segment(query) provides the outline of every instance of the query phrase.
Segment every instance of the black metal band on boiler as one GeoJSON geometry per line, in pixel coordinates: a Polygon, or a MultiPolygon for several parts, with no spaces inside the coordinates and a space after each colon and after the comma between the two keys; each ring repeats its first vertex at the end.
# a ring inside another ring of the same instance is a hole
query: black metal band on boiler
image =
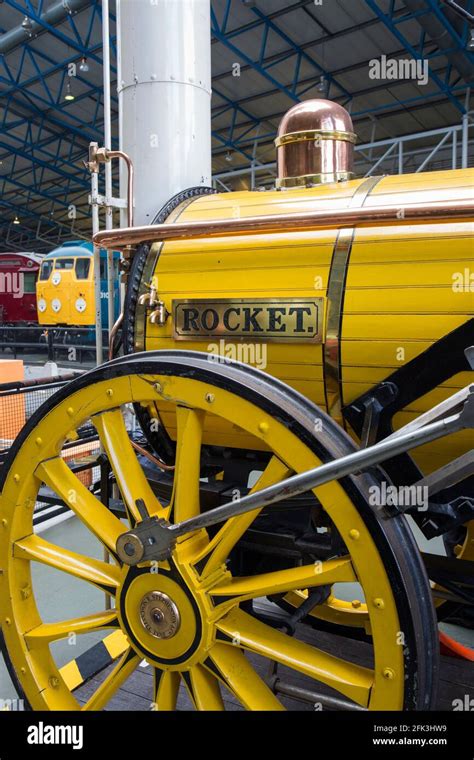
{"type": "MultiPolygon", "coordinates": [[[[134,335],[136,351],[146,351],[147,308],[137,303],[134,335]]],[[[151,246],[146,261],[142,276],[142,282],[146,282],[151,281],[155,271],[158,259],[164,244],[163,242],[158,242],[151,246]]],[[[187,207],[196,199],[195,196],[191,196],[178,204],[166,217],[163,223],[167,224],[171,224],[176,222],[187,207]]]]}

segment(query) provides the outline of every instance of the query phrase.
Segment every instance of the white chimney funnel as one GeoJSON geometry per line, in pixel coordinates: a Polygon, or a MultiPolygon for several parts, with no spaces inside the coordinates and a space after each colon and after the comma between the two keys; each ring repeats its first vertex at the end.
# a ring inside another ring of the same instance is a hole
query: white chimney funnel
{"type": "MultiPolygon", "coordinates": [[[[120,148],[131,156],[135,171],[135,200],[134,207],[135,225],[150,224],[159,210],[174,194],[193,186],[211,186],[211,125],[210,0],[117,0],[118,54],[118,79],[120,148]]],[[[121,173],[121,196],[126,197],[126,172],[121,173]]]]}

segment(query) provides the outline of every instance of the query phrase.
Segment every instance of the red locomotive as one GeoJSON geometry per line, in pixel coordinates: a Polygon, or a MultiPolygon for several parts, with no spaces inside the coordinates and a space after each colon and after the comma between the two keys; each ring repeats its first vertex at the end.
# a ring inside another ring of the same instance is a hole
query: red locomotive
{"type": "Polygon", "coordinates": [[[2,252],[0,256],[0,326],[30,326],[38,324],[36,301],[36,283],[42,259],[38,254],[27,252],[2,252]]]}

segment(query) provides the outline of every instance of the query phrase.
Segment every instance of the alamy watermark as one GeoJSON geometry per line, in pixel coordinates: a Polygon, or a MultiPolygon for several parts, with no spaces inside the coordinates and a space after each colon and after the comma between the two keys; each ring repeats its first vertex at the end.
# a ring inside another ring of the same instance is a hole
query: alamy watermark
{"type": "Polygon", "coordinates": [[[428,60],[424,59],[402,59],[388,58],[383,54],[380,59],[371,59],[369,62],[369,78],[376,80],[415,80],[418,85],[427,85],[429,78],[429,69],[428,60]]]}
{"type": "Polygon", "coordinates": [[[16,698],[11,699],[10,697],[5,699],[0,699],[0,711],[24,711],[25,709],[24,700],[16,698]]]}
{"type": "Polygon", "coordinates": [[[218,343],[210,343],[207,347],[209,361],[222,362],[237,361],[249,364],[263,371],[267,366],[267,345],[264,343],[227,343],[224,339],[220,339],[218,343]]]}
{"type": "Polygon", "coordinates": [[[427,511],[429,504],[428,486],[402,486],[398,487],[389,484],[384,481],[379,485],[374,485],[369,487],[369,505],[377,507],[414,507],[419,511],[427,511]]]}
{"type": "Polygon", "coordinates": [[[11,294],[15,300],[24,297],[24,276],[22,272],[0,272],[0,293],[11,294]]]}
{"type": "Polygon", "coordinates": [[[469,696],[471,695],[465,694],[463,698],[457,698],[452,701],[452,705],[453,711],[474,711],[474,699],[469,696]]]}
{"type": "Polygon", "coordinates": [[[29,745],[70,745],[75,750],[81,750],[84,744],[83,739],[83,726],[79,725],[49,725],[41,721],[37,724],[28,726],[27,741],[29,745]]]}
{"type": "Polygon", "coordinates": [[[474,292],[474,271],[467,267],[461,272],[457,272],[453,273],[452,278],[452,288],[453,292],[457,293],[464,292],[474,292]]]}

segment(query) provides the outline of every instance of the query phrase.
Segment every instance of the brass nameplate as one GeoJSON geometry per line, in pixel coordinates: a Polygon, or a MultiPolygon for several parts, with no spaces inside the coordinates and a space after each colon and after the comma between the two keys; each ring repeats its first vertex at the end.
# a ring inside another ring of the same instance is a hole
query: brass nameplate
{"type": "Polygon", "coordinates": [[[274,342],[305,342],[322,343],[324,298],[225,299],[192,299],[172,300],[173,320],[173,335],[176,340],[201,340],[207,338],[225,338],[229,339],[274,342]]]}

